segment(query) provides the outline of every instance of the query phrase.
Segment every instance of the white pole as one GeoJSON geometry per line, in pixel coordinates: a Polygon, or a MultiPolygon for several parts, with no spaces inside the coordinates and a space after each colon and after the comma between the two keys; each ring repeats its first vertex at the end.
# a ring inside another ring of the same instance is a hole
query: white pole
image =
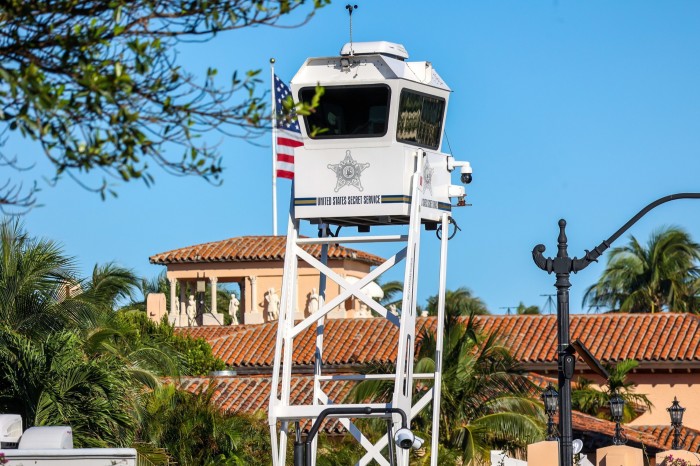
{"type": "Polygon", "coordinates": [[[439,431],[440,419],[441,387],[442,366],[445,312],[446,274],[447,264],[447,250],[449,231],[448,215],[443,212],[442,219],[442,234],[440,256],[439,287],[438,294],[436,337],[435,368],[434,378],[433,397],[432,441],[431,444],[431,466],[438,466],[438,460],[439,431]]]}
{"type": "Polygon", "coordinates": [[[272,215],[273,235],[277,237],[277,209],[276,180],[277,178],[276,173],[277,159],[276,161],[277,127],[277,122],[275,92],[275,77],[274,68],[275,58],[270,58],[271,82],[272,116],[271,122],[272,124],[272,215]]]}

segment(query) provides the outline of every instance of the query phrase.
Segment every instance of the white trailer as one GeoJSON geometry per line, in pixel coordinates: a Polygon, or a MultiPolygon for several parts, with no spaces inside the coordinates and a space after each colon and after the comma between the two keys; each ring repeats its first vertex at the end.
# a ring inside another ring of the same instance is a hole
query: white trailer
{"type": "Polygon", "coordinates": [[[131,448],[96,448],[74,449],[73,442],[72,429],[68,426],[36,426],[23,431],[22,420],[21,416],[16,414],[0,414],[0,452],[11,466],[138,466],[136,450],[131,448]]]}
{"type": "Polygon", "coordinates": [[[13,449],[0,450],[9,461],[8,465],[37,466],[137,466],[137,453],[135,449],[127,448],[90,448],[86,449],[13,449]]]}

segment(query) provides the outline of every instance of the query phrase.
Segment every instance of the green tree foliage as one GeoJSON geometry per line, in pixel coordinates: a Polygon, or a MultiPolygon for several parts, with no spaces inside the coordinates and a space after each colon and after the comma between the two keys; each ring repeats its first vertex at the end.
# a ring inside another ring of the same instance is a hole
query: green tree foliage
{"type": "Polygon", "coordinates": [[[127,446],[133,436],[134,420],[132,414],[137,391],[159,383],[153,368],[161,367],[163,358],[152,357],[150,366],[145,355],[155,352],[162,353],[156,349],[140,348],[136,351],[122,344],[127,334],[116,322],[109,304],[121,294],[122,269],[109,266],[96,268],[91,280],[82,281],[75,276],[73,261],[54,242],[30,237],[15,218],[0,223],[0,292],[2,296],[0,330],[1,371],[0,378],[2,412],[21,412],[25,425],[68,424],[72,426],[78,446],[127,446]],[[109,278],[109,271],[117,272],[118,278],[109,278]]]}
{"type": "Polygon", "coordinates": [[[402,304],[403,282],[399,281],[390,281],[380,285],[384,295],[380,302],[384,307],[388,307],[392,305],[396,307],[400,311],[402,304]]]}
{"type": "MultiPolygon", "coordinates": [[[[500,343],[496,333],[484,334],[474,327],[471,317],[464,325],[454,318],[448,321],[444,343],[441,417],[440,422],[441,443],[449,449],[459,452],[464,463],[488,460],[491,449],[501,449],[522,454],[527,445],[543,438],[543,416],[539,401],[532,397],[533,385],[523,374],[507,348],[500,343]]],[[[436,336],[431,331],[424,331],[415,372],[433,372],[435,367],[436,336]]],[[[423,390],[430,388],[427,383],[423,390]]]]}
{"type": "Polygon", "coordinates": [[[269,434],[263,421],[259,416],[252,418],[223,413],[212,401],[216,386],[210,386],[195,393],[191,393],[176,389],[173,385],[166,385],[149,393],[145,398],[140,428],[138,433],[140,440],[164,447],[179,466],[208,466],[264,464],[269,461],[269,434]]]}
{"type": "Polygon", "coordinates": [[[136,387],[125,365],[113,358],[91,358],[82,351],[79,339],[76,335],[65,331],[51,333],[47,337],[34,340],[5,328],[0,333],[0,412],[21,413],[25,426],[44,425],[71,425],[77,447],[99,447],[130,446],[137,421],[132,414],[135,407],[133,402],[137,394],[136,387]]]}
{"type": "MultiPolygon", "coordinates": [[[[445,311],[447,316],[489,315],[490,314],[484,302],[473,294],[467,287],[461,287],[456,290],[446,290],[445,299],[445,311]]],[[[428,298],[426,309],[430,315],[437,315],[438,296],[436,295],[428,298]]]]}
{"type": "Polygon", "coordinates": [[[53,241],[33,238],[26,233],[17,219],[9,219],[0,223],[0,325],[25,335],[40,336],[63,327],[65,321],[64,304],[59,298],[65,294],[66,286],[75,282],[75,265],[72,259],[66,256],[58,244],[53,241]]]}
{"type": "MultiPolygon", "coordinates": [[[[106,174],[100,185],[89,187],[102,194],[114,193],[112,180],[128,181],[139,178],[149,185],[153,182],[153,166],[159,166],[176,175],[194,175],[216,182],[221,172],[221,160],[214,146],[207,146],[199,136],[213,129],[230,136],[251,137],[259,133],[269,115],[266,97],[256,92],[256,85],[260,83],[259,70],[234,75],[226,86],[215,82],[216,70],[211,67],[201,79],[178,63],[175,47],[182,40],[206,42],[220,32],[264,25],[275,25],[297,10],[302,16],[290,20],[300,25],[329,0],[313,0],[306,8],[304,0],[245,0],[196,2],[180,0],[159,0],[147,1],[9,0],[0,4],[0,133],[15,133],[38,143],[55,170],[55,180],[64,175],[85,180],[84,174],[98,170],[106,174]]],[[[9,205],[32,207],[36,186],[27,192],[10,181],[0,191],[0,208],[9,205]]],[[[3,154],[2,163],[18,168],[27,167],[16,156],[3,154]]]]}
{"type": "MultiPolygon", "coordinates": [[[[132,296],[138,281],[131,272],[113,264],[95,267],[90,279],[82,280],[76,277],[72,260],[53,242],[31,238],[16,219],[0,222],[0,314],[0,412],[22,414],[25,427],[37,425],[71,425],[76,445],[83,447],[121,447],[137,445],[142,451],[146,446],[136,444],[135,432],[140,422],[139,405],[142,395],[159,386],[161,377],[204,373],[225,367],[223,363],[215,358],[204,340],[175,335],[167,323],[155,324],[141,311],[114,311],[118,301],[132,296]]],[[[163,454],[149,447],[151,458],[163,454]]]]}
{"type": "Polygon", "coordinates": [[[87,299],[94,304],[102,306],[106,309],[113,310],[117,308],[120,302],[132,298],[140,283],[139,279],[132,270],[120,266],[114,263],[101,264],[94,266],[92,275],[88,281],[82,283],[80,287],[84,289],[80,296],[87,299]]]}
{"type": "Polygon", "coordinates": [[[517,315],[540,315],[541,313],[540,309],[537,305],[527,306],[521,301],[517,307],[516,310],[517,315]]]}
{"type": "MultiPolygon", "coordinates": [[[[543,439],[544,425],[543,413],[540,402],[532,396],[534,389],[533,384],[521,374],[516,362],[505,347],[500,344],[496,334],[485,335],[474,327],[471,318],[464,324],[456,315],[448,318],[444,342],[442,397],[440,425],[441,464],[467,464],[487,460],[491,449],[503,449],[521,453],[528,443],[543,439]]],[[[360,382],[351,393],[352,399],[358,402],[369,400],[388,400],[393,388],[392,383],[371,380],[360,382]]],[[[433,332],[426,330],[421,335],[415,373],[431,373],[436,368],[434,361],[436,338],[433,332]]],[[[429,439],[431,413],[425,411],[412,422],[414,427],[429,439]]],[[[429,382],[421,381],[416,384],[417,398],[432,387],[429,382]]]]}
{"type": "Polygon", "coordinates": [[[166,318],[157,324],[149,319],[143,311],[120,311],[120,318],[128,322],[136,331],[134,337],[142,346],[150,347],[167,348],[179,362],[179,374],[192,376],[205,375],[213,371],[223,370],[227,367],[224,362],[214,356],[210,345],[202,338],[194,338],[188,335],[178,335],[173,331],[173,327],[168,324],[166,318]]]}
{"type": "Polygon", "coordinates": [[[610,419],[609,401],[615,392],[625,400],[623,416],[623,422],[629,422],[638,416],[641,409],[648,409],[653,406],[646,395],[635,393],[636,384],[627,379],[628,374],[639,365],[636,360],[628,359],[613,365],[605,365],[611,377],[601,389],[596,389],[593,385],[593,381],[580,377],[572,390],[572,407],[577,410],[604,419],[610,419]]]}
{"type": "Polygon", "coordinates": [[[698,279],[700,271],[696,264],[700,256],[700,245],[692,241],[690,235],[681,229],[673,227],[656,230],[651,236],[646,246],[640,244],[636,238],[631,236],[629,244],[611,250],[608,257],[608,264],[597,283],[588,288],[584,296],[583,305],[606,308],[618,312],[647,312],[652,313],[667,310],[675,312],[697,312],[698,279]]]}

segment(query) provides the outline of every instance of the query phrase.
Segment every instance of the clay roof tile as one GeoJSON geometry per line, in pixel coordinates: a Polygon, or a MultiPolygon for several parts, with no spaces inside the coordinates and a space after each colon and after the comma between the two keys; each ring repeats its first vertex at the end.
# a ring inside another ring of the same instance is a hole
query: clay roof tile
{"type": "MultiPolygon", "coordinates": [[[[165,265],[175,263],[220,262],[241,262],[280,261],[284,259],[286,248],[286,236],[244,236],[231,238],[214,242],[198,244],[156,254],[148,258],[152,264],[165,265]]],[[[344,259],[353,260],[371,265],[380,265],[385,261],[380,257],[366,252],[337,245],[330,245],[328,252],[329,259],[344,259]]],[[[303,249],[315,257],[320,259],[321,253],[321,245],[302,245],[303,249]]]]}

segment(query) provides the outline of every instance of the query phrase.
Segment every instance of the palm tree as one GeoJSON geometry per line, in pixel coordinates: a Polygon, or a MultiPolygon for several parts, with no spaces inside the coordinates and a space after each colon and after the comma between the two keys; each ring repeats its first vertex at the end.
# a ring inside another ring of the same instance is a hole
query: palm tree
{"type": "Polygon", "coordinates": [[[83,295],[88,297],[93,305],[102,305],[111,310],[113,310],[119,307],[119,303],[128,300],[132,300],[141,283],[141,281],[132,270],[120,266],[111,262],[103,265],[98,264],[94,266],[92,275],[90,280],[82,283],[83,295]]]}
{"type": "Polygon", "coordinates": [[[586,291],[583,301],[584,306],[599,307],[606,307],[613,311],[624,312],[659,312],[665,310],[676,312],[695,312],[700,271],[696,264],[700,256],[700,245],[692,241],[688,233],[677,227],[655,230],[644,248],[633,235],[628,245],[612,249],[609,255],[608,264],[600,279],[586,291]]]}
{"type": "MultiPolygon", "coordinates": [[[[489,315],[490,314],[484,302],[473,294],[467,287],[461,287],[456,290],[446,290],[445,297],[445,311],[447,316],[489,315]]],[[[428,298],[426,309],[429,315],[437,315],[438,296],[432,296],[428,298]]]]}
{"type": "Polygon", "coordinates": [[[195,393],[191,393],[177,389],[174,385],[165,385],[149,393],[145,397],[141,419],[141,427],[138,433],[140,440],[165,448],[178,464],[184,466],[202,466],[260,464],[256,456],[262,453],[269,455],[270,448],[265,423],[260,418],[239,416],[222,412],[212,401],[217,386],[213,384],[195,393]]]}
{"type": "Polygon", "coordinates": [[[73,333],[64,331],[54,332],[43,338],[32,339],[6,328],[0,331],[0,412],[21,413],[25,426],[44,425],[71,425],[76,445],[82,447],[125,447],[130,446],[137,421],[132,415],[137,388],[130,384],[126,368],[113,358],[90,358],[82,351],[80,339],[73,333]]]}
{"type": "MultiPolygon", "coordinates": [[[[440,425],[441,444],[460,453],[464,465],[487,460],[492,449],[503,449],[522,454],[527,445],[543,438],[544,420],[539,401],[532,398],[534,385],[522,374],[507,348],[500,344],[497,333],[483,334],[474,326],[472,317],[464,324],[455,319],[448,320],[444,343],[442,397],[440,425]]],[[[431,332],[425,330],[418,354],[416,372],[433,372],[435,365],[434,360],[436,336],[431,332]]],[[[425,385],[422,390],[427,390],[430,385],[425,385]]]]}
{"type": "Polygon", "coordinates": [[[641,408],[649,409],[653,406],[645,394],[634,393],[636,384],[627,379],[628,374],[638,366],[638,361],[630,359],[606,367],[610,376],[604,387],[600,389],[593,388],[593,381],[581,377],[573,388],[572,393],[572,405],[573,409],[598,417],[610,419],[609,406],[609,399],[616,393],[622,397],[625,402],[622,422],[628,422],[639,416],[637,410],[641,408]]]}
{"type": "MultiPolygon", "coordinates": [[[[500,344],[496,334],[484,335],[476,329],[471,318],[465,323],[453,316],[448,318],[444,342],[442,397],[440,424],[440,445],[446,449],[440,452],[441,464],[449,464],[448,458],[459,457],[463,465],[487,460],[491,449],[506,449],[512,451],[522,452],[526,445],[543,438],[544,420],[540,403],[531,396],[534,391],[534,385],[520,373],[516,363],[505,347],[500,344]]],[[[391,384],[383,381],[368,380],[356,385],[350,396],[357,402],[369,400],[388,401],[392,388],[391,384]]],[[[436,338],[432,331],[423,330],[414,372],[427,373],[433,372],[436,338]]],[[[431,413],[424,411],[413,423],[414,428],[429,437],[431,413]]],[[[416,384],[417,398],[430,388],[430,383],[422,382],[416,384]]]]}
{"type": "Polygon", "coordinates": [[[540,315],[541,313],[540,309],[537,305],[527,306],[521,301],[517,307],[516,310],[517,315],[540,315]]]}
{"type": "Polygon", "coordinates": [[[67,284],[76,282],[75,265],[73,259],[66,256],[56,242],[32,238],[24,231],[21,223],[16,218],[0,222],[0,325],[26,335],[40,336],[62,328],[64,323],[63,303],[58,299],[67,284]]]}
{"type": "Polygon", "coordinates": [[[112,264],[95,267],[90,280],[80,280],[74,270],[73,260],[54,242],[30,237],[16,219],[0,221],[0,344],[2,369],[0,373],[0,401],[5,412],[22,412],[26,426],[40,425],[48,423],[72,425],[78,445],[129,446],[127,432],[134,431],[130,418],[135,392],[159,385],[158,375],[175,375],[167,356],[161,347],[134,343],[134,327],[120,321],[114,307],[119,299],[127,299],[135,283],[132,272],[112,264]]]}
{"type": "Polygon", "coordinates": [[[391,281],[381,284],[380,285],[383,292],[383,297],[380,302],[384,307],[388,308],[391,306],[395,306],[395,307],[399,313],[402,305],[403,282],[396,280],[395,281],[391,281]]]}

